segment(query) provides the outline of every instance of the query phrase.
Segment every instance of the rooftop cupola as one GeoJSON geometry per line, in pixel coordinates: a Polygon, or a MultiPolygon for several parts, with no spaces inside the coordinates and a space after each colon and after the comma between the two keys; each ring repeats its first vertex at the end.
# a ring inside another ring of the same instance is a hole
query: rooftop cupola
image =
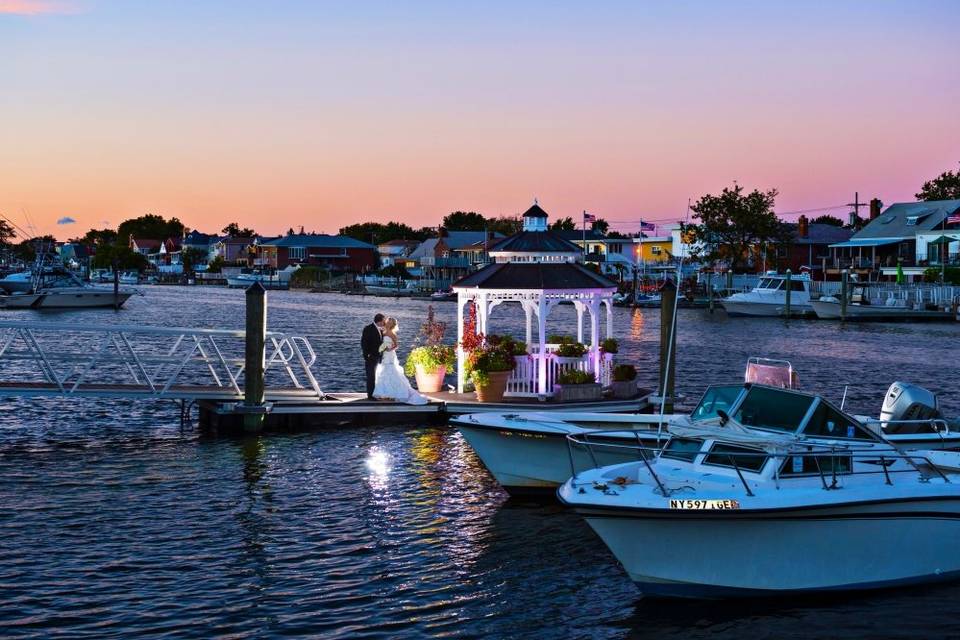
{"type": "Polygon", "coordinates": [[[547,231],[547,226],[548,214],[541,208],[535,199],[534,203],[523,215],[523,231],[547,231]]]}

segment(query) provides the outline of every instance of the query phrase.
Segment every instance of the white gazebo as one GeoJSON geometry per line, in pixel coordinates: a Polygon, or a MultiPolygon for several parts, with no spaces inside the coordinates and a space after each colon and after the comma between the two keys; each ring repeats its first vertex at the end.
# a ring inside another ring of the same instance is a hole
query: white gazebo
{"type": "Polygon", "coordinates": [[[548,214],[536,203],[523,216],[523,228],[521,232],[499,241],[488,250],[492,263],[454,283],[452,288],[457,294],[457,326],[458,392],[463,392],[465,355],[460,346],[463,336],[465,308],[472,302],[476,307],[477,331],[487,336],[490,332],[489,316],[492,310],[503,303],[519,303],[525,315],[527,356],[517,356],[517,365],[508,382],[506,396],[546,397],[552,395],[557,374],[564,369],[575,368],[593,373],[597,381],[606,385],[610,383],[611,355],[600,352],[600,323],[601,307],[606,311],[606,337],[612,337],[612,298],[617,289],[614,282],[583,265],[581,248],[547,229],[548,214]],[[589,350],[582,358],[564,358],[555,354],[559,345],[547,344],[547,320],[553,307],[565,302],[574,304],[577,317],[576,341],[584,343],[584,313],[590,315],[589,350]],[[536,320],[536,336],[534,336],[534,316],[536,320]]]}

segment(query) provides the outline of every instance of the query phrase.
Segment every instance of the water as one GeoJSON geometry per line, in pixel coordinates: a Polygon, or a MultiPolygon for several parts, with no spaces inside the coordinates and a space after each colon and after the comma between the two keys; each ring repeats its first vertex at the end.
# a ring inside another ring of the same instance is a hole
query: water
{"type": "MultiPolygon", "coordinates": [[[[514,503],[494,484],[458,433],[436,427],[355,428],[238,439],[205,438],[180,424],[173,402],[2,400],[0,420],[0,624],[3,637],[123,638],[148,634],[160,637],[541,637],[545,638],[710,637],[916,637],[957,635],[954,608],[960,586],[948,585],[863,595],[737,603],[665,602],[644,600],[600,541],[577,516],[554,505],[514,503]]],[[[810,321],[726,320],[722,313],[685,309],[679,320],[678,387],[692,403],[708,382],[738,379],[749,355],[791,359],[804,385],[838,401],[849,383],[848,409],[876,415],[886,386],[896,377],[938,390],[949,415],[960,414],[956,385],[960,366],[950,354],[960,337],[960,325],[834,325],[810,321]]],[[[316,368],[326,390],[359,390],[362,381],[358,342],[360,329],[378,309],[396,316],[407,341],[424,315],[426,302],[271,292],[270,328],[310,334],[321,358],[316,368]]],[[[153,287],[122,312],[8,313],[5,318],[239,328],[243,321],[243,293],[222,289],[153,287]]],[[[615,310],[615,331],[623,337],[620,358],[639,364],[641,385],[655,385],[659,311],[615,310]]],[[[521,335],[521,315],[504,305],[495,310],[490,324],[521,335]]],[[[573,311],[560,306],[550,317],[551,331],[573,328],[573,311]]],[[[452,321],[454,305],[437,303],[438,315],[452,321]]]]}

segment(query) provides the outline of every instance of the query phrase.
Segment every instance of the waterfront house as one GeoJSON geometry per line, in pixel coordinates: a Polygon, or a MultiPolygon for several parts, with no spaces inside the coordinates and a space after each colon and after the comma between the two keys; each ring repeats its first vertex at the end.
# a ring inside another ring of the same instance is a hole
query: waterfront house
{"type": "Polygon", "coordinates": [[[194,230],[184,236],[182,243],[182,249],[188,249],[209,252],[210,245],[218,240],[216,235],[207,234],[194,230]]]}
{"type": "Polygon", "coordinates": [[[158,239],[136,238],[131,234],[129,238],[129,248],[135,252],[145,256],[147,256],[158,251],[162,241],[158,239]]]}
{"type": "Polygon", "coordinates": [[[245,265],[249,264],[252,249],[259,239],[255,237],[222,236],[216,239],[209,244],[209,261],[220,258],[227,264],[240,264],[245,265]]]}
{"type": "Polygon", "coordinates": [[[282,269],[292,265],[316,266],[332,272],[345,272],[360,273],[377,269],[378,263],[377,246],[346,236],[310,233],[312,234],[294,234],[255,243],[256,263],[260,266],[282,269]]]}
{"type": "MultiPolygon", "coordinates": [[[[476,245],[485,241],[488,237],[488,231],[451,231],[441,228],[437,237],[424,240],[409,256],[419,266],[421,277],[421,287],[425,289],[438,290],[447,290],[453,281],[459,279],[478,267],[471,256],[476,254],[476,245]]],[[[499,233],[492,233],[493,239],[503,239],[503,235],[499,233]]]]}
{"type": "Polygon", "coordinates": [[[782,272],[789,268],[794,273],[798,273],[803,269],[809,271],[814,280],[825,280],[826,271],[825,267],[830,258],[830,249],[831,245],[849,240],[854,233],[851,229],[820,223],[811,223],[805,215],[801,215],[796,224],[788,224],[791,235],[790,241],[778,248],[776,267],[782,272]]]}
{"type": "Polygon", "coordinates": [[[842,269],[848,269],[865,279],[874,271],[885,277],[896,277],[898,263],[909,280],[921,276],[928,267],[940,265],[942,260],[955,262],[960,251],[960,225],[956,221],[960,215],[960,200],[944,200],[893,204],[881,213],[879,200],[871,203],[871,218],[867,225],[848,240],[830,245],[832,255],[828,273],[839,274],[842,269]]]}
{"type": "Polygon", "coordinates": [[[409,257],[421,243],[416,240],[398,239],[394,239],[386,242],[380,243],[377,247],[380,268],[388,267],[394,265],[399,265],[405,267],[413,267],[416,262],[409,257]]]}
{"type": "Polygon", "coordinates": [[[624,274],[631,273],[635,258],[633,249],[634,245],[634,238],[626,237],[605,235],[593,230],[579,231],[555,231],[554,233],[579,247],[584,256],[584,262],[596,264],[603,274],[622,278],[624,274]]]}
{"type": "Polygon", "coordinates": [[[182,240],[179,238],[168,238],[159,244],[156,250],[147,254],[147,259],[151,266],[155,268],[159,273],[168,274],[178,274],[183,273],[182,254],[182,240]]]}

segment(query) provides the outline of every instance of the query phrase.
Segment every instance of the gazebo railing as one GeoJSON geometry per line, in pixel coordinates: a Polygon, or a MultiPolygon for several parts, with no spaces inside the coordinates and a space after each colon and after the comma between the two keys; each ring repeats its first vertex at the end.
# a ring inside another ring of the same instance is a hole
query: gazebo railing
{"type": "MultiPolygon", "coordinates": [[[[508,380],[505,395],[509,397],[538,397],[539,393],[539,371],[537,354],[515,356],[516,366],[508,380]]],[[[548,349],[546,373],[547,379],[546,383],[547,396],[552,396],[558,376],[564,371],[577,370],[594,373],[594,356],[589,352],[578,358],[555,356],[548,349]]],[[[599,381],[605,387],[610,386],[612,382],[613,354],[603,353],[600,359],[600,372],[599,381]]]]}

